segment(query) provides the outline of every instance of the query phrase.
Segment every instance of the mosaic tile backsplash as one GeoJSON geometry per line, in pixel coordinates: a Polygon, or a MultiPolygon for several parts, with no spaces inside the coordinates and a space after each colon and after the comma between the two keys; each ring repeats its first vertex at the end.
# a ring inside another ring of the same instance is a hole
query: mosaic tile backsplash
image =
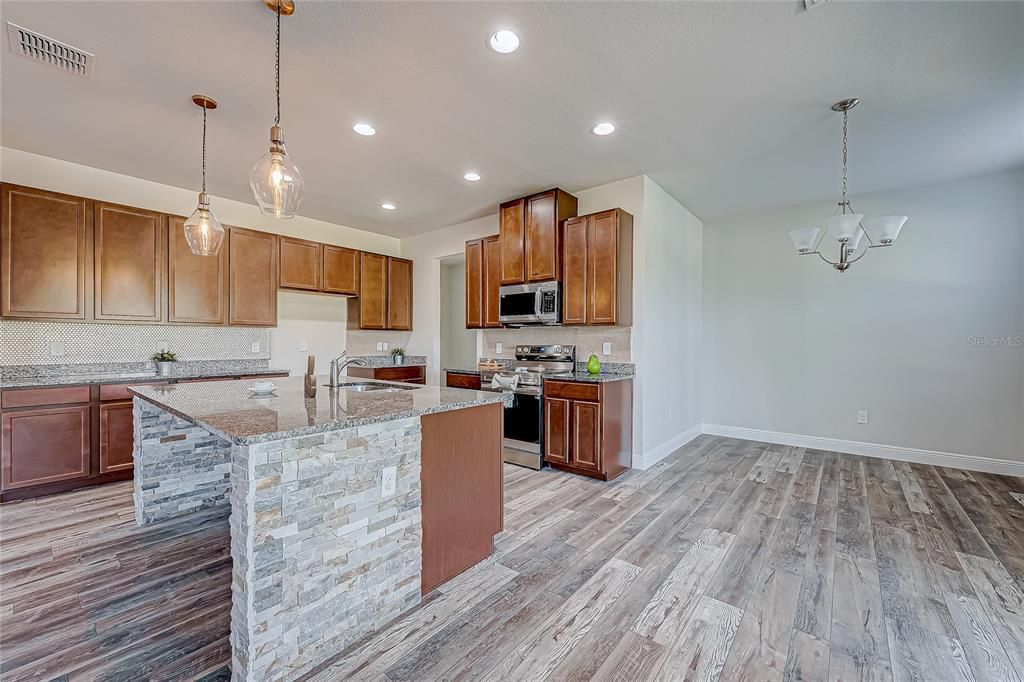
{"type": "Polygon", "coordinates": [[[631,344],[631,327],[526,327],[515,329],[488,329],[483,331],[484,356],[488,357],[501,358],[514,358],[516,344],[540,345],[547,344],[572,344],[576,346],[577,359],[586,359],[592,354],[597,354],[601,363],[632,363],[631,344]],[[612,343],[612,354],[607,356],[602,354],[602,346],[604,342],[612,343]],[[494,345],[500,341],[503,345],[502,353],[496,353],[494,345]]]}
{"type": "Polygon", "coordinates": [[[87,363],[144,362],[164,344],[184,361],[243,359],[269,359],[271,348],[270,330],[263,328],[75,323],[71,322],[41,322],[10,320],[0,320],[0,366],[49,364],[60,365],[87,363]],[[259,351],[252,351],[254,342],[259,344],[259,351]]]}

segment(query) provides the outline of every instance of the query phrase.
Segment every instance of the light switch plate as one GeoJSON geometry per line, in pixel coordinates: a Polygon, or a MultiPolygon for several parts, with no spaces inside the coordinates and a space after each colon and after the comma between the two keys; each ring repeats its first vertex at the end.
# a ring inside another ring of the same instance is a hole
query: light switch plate
{"type": "Polygon", "coordinates": [[[870,423],[868,418],[869,416],[867,410],[860,410],[857,414],[857,418],[858,424],[866,424],[870,423]]]}
{"type": "Polygon", "coordinates": [[[495,344],[495,352],[500,355],[503,351],[503,345],[500,341],[495,344]]]}
{"type": "Polygon", "coordinates": [[[49,354],[54,357],[65,356],[65,344],[60,341],[51,341],[49,344],[49,354]]]}
{"type": "Polygon", "coordinates": [[[381,487],[381,496],[386,498],[395,495],[396,491],[397,477],[397,467],[395,466],[384,467],[382,474],[381,487]]]}
{"type": "Polygon", "coordinates": [[[303,352],[308,351],[308,343],[305,341],[301,341],[299,344],[299,351],[303,352]]]}
{"type": "Polygon", "coordinates": [[[376,350],[379,351],[383,351],[384,347],[383,342],[379,341],[376,344],[376,350]]]}
{"type": "Polygon", "coordinates": [[[608,342],[604,342],[602,345],[602,354],[606,356],[611,355],[612,351],[612,344],[608,342]]]}
{"type": "Polygon", "coordinates": [[[260,342],[256,341],[251,343],[251,352],[256,353],[260,352],[260,342]]]}
{"type": "Polygon", "coordinates": [[[389,345],[387,342],[383,342],[382,346],[383,346],[382,350],[386,353],[389,349],[389,345]]]}

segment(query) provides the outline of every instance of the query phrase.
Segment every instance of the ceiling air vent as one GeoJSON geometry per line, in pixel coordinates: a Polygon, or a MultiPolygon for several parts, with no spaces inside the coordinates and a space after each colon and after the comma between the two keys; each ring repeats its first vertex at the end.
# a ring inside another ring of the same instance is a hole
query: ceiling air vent
{"type": "Polygon", "coordinates": [[[94,59],[94,55],[7,21],[7,30],[10,48],[12,52],[44,63],[67,72],[85,77],[91,75],[94,59]]]}

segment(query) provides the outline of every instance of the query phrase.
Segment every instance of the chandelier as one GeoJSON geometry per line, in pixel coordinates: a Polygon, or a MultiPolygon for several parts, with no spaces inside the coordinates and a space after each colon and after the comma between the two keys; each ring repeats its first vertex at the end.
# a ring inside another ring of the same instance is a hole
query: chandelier
{"type": "Polygon", "coordinates": [[[847,134],[848,112],[860,102],[858,98],[848,98],[831,105],[832,111],[843,113],[842,164],[843,173],[842,188],[842,198],[834,215],[825,221],[823,229],[816,226],[791,230],[789,235],[799,255],[816,255],[840,272],[844,272],[867,253],[869,249],[891,246],[896,240],[904,223],[908,220],[908,216],[883,216],[862,223],[864,216],[855,212],[847,196],[847,134]],[[839,244],[838,261],[829,260],[819,249],[828,234],[839,244]],[[867,241],[865,248],[859,249],[865,237],[867,241]]]}

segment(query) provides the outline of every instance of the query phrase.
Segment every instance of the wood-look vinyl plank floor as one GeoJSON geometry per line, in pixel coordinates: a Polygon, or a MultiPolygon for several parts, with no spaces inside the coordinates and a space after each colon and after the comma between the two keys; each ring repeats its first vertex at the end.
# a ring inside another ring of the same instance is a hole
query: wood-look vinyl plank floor
{"type": "MultiPolygon", "coordinates": [[[[306,676],[307,681],[429,682],[444,680],[772,680],[964,680],[1021,682],[1024,672],[1024,479],[703,435],[657,465],[604,483],[560,472],[506,466],[505,529],[496,539],[494,556],[439,588],[406,616],[365,638],[306,676]]],[[[229,680],[230,559],[227,512],[214,510],[145,528],[134,525],[131,482],[0,505],[0,678],[7,680],[229,680]]]]}

